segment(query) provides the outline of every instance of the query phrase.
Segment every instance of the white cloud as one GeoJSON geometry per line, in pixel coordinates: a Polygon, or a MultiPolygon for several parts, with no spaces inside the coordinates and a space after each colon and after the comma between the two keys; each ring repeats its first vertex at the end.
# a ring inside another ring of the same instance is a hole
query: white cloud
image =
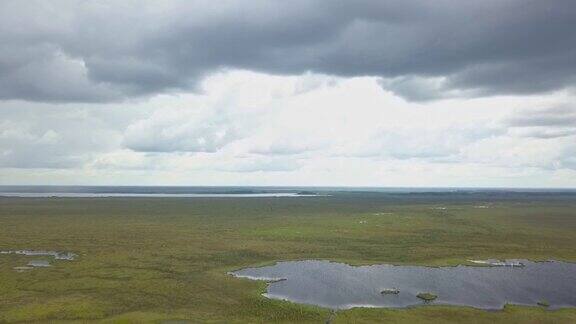
{"type": "Polygon", "coordinates": [[[0,123],[0,177],[3,183],[243,185],[480,186],[574,186],[576,164],[572,126],[550,117],[545,124],[536,124],[542,111],[550,116],[546,107],[555,107],[571,100],[571,94],[526,97],[454,98],[431,102],[408,102],[381,88],[377,78],[334,78],[322,75],[288,76],[283,77],[245,71],[224,71],[205,80],[199,94],[181,93],[122,104],[51,105],[4,101],[3,119],[0,123]]]}
{"type": "Polygon", "coordinates": [[[217,111],[198,111],[193,109],[171,108],[163,108],[157,110],[149,117],[129,125],[125,133],[124,146],[129,149],[141,152],[216,152],[239,137],[245,131],[239,120],[233,120],[217,111]]]}
{"type": "Polygon", "coordinates": [[[231,172],[284,172],[298,170],[301,166],[297,160],[283,157],[275,157],[249,156],[247,157],[243,157],[231,159],[223,162],[218,162],[214,165],[216,170],[231,172]]]}

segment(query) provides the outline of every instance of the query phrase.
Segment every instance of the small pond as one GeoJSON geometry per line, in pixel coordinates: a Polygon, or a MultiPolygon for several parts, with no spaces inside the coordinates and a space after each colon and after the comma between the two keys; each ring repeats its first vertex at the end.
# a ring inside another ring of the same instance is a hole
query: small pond
{"type": "Polygon", "coordinates": [[[29,261],[27,265],[29,267],[48,267],[50,266],[50,262],[46,260],[31,260],[33,261],[29,261]]]}
{"type": "Polygon", "coordinates": [[[236,277],[270,281],[264,297],[320,306],[335,309],[347,309],[355,307],[391,307],[400,308],[428,304],[460,305],[490,310],[500,309],[506,304],[531,305],[544,304],[551,309],[576,306],[576,263],[552,261],[542,262],[533,262],[526,260],[509,260],[501,262],[495,260],[479,262],[487,266],[471,266],[439,267],[383,265],[355,266],[327,261],[308,260],[302,261],[279,262],[271,266],[243,269],[230,273],[236,277]],[[430,293],[438,297],[432,301],[424,301],[416,296],[422,293],[430,293]]]}
{"type": "Polygon", "coordinates": [[[74,260],[77,255],[73,253],[69,252],[54,251],[36,250],[5,250],[0,252],[0,254],[12,254],[30,256],[45,256],[52,257],[56,260],[74,260]]]}
{"type": "MultiPolygon", "coordinates": [[[[36,250],[1,250],[0,255],[21,255],[31,257],[45,257],[52,258],[55,260],[59,260],[70,261],[74,260],[77,256],[76,254],[69,252],[54,251],[36,250]]],[[[45,259],[35,259],[28,262],[26,266],[15,266],[13,269],[17,272],[25,272],[34,268],[40,268],[52,266],[51,265],[50,261],[45,259]]]]}

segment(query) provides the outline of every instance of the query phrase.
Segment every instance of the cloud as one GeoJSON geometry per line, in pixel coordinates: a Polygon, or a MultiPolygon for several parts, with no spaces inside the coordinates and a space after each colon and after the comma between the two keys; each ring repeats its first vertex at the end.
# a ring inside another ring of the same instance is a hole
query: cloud
{"type": "Polygon", "coordinates": [[[461,164],[467,162],[495,166],[501,166],[519,170],[526,170],[529,168],[534,168],[546,170],[553,170],[565,168],[571,169],[574,166],[569,163],[574,157],[573,152],[569,149],[574,139],[562,138],[547,139],[541,138],[528,138],[505,136],[499,136],[485,139],[464,147],[460,154],[459,161],[461,164]]]}
{"type": "Polygon", "coordinates": [[[508,132],[512,135],[522,137],[528,137],[546,139],[550,139],[562,137],[568,137],[576,135],[576,129],[571,128],[563,129],[552,129],[544,127],[533,127],[529,128],[512,129],[508,132]]]}
{"type": "Polygon", "coordinates": [[[562,105],[564,106],[558,106],[541,109],[535,109],[527,111],[519,111],[515,114],[507,119],[506,121],[509,126],[518,127],[541,127],[545,126],[556,127],[576,127],[576,106],[562,105]]]}
{"type": "Polygon", "coordinates": [[[284,97],[294,93],[294,79],[284,80],[277,77],[269,77],[245,71],[238,71],[222,74],[218,74],[204,80],[200,87],[202,95],[184,95],[176,98],[171,105],[162,105],[153,109],[141,118],[130,122],[124,132],[123,147],[134,151],[143,152],[168,153],[172,152],[199,153],[214,153],[232,143],[240,140],[250,135],[264,123],[263,118],[269,114],[268,105],[272,102],[280,100],[284,97]]]}
{"type": "Polygon", "coordinates": [[[339,78],[319,75],[279,76],[242,70],[217,73],[204,79],[197,93],[162,95],[126,103],[101,104],[6,101],[2,103],[2,118],[0,122],[0,179],[5,183],[188,185],[362,185],[385,186],[574,186],[576,170],[572,116],[574,109],[572,104],[574,98],[569,94],[552,94],[544,96],[513,96],[467,99],[458,96],[442,101],[409,102],[381,89],[377,77],[339,78]]]}
{"type": "Polygon", "coordinates": [[[0,122],[0,168],[20,168],[27,169],[36,168],[65,169],[81,167],[95,155],[106,151],[116,146],[118,142],[118,134],[111,130],[101,126],[99,118],[92,116],[86,116],[80,120],[73,114],[69,114],[69,109],[58,109],[56,113],[42,115],[23,108],[18,111],[13,111],[8,108],[4,108],[3,115],[4,120],[0,122]]]}
{"type": "Polygon", "coordinates": [[[242,131],[237,121],[230,120],[225,116],[219,116],[217,112],[205,114],[201,111],[190,109],[175,109],[165,108],[157,110],[149,117],[135,122],[126,129],[123,143],[125,148],[141,152],[215,152],[239,137],[242,131]]]}
{"type": "MultiPolygon", "coordinates": [[[[108,1],[88,2],[68,0],[55,2],[7,0],[0,4],[0,40],[3,44],[0,56],[0,99],[61,102],[107,102],[177,91],[198,91],[200,80],[222,69],[243,69],[271,74],[298,75],[310,72],[338,76],[374,76],[389,80],[383,83],[386,88],[410,100],[418,101],[457,96],[487,96],[499,94],[531,94],[575,88],[576,78],[576,34],[572,29],[576,16],[576,3],[569,0],[509,0],[465,2],[454,0],[430,1],[420,0],[386,1],[230,1],[215,3],[211,1],[108,1]]],[[[304,90],[314,85],[302,85],[304,90]]]]}
{"type": "Polygon", "coordinates": [[[427,101],[452,97],[449,93],[449,89],[446,89],[446,78],[433,78],[411,77],[398,77],[391,79],[380,79],[379,83],[383,88],[411,101],[427,101]]]}
{"type": "Polygon", "coordinates": [[[296,155],[298,154],[316,152],[329,147],[331,141],[320,134],[311,132],[310,130],[302,129],[298,132],[287,127],[280,133],[277,128],[275,133],[270,130],[265,130],[256,134],[253,138],[249,152],[254,154],[278,156],[296,155]]]}
{"type": "Polygon", "coordinates": [[[467,146],[487,138],[499,136],[505,133],[504,129],[487,125],[481,128],[462,123],[462,125],[450,125],[424,128],[402,127],[389,127],[376,129],[373,134],[361,141],[353,142],[340,147],[334,154],[336,156],[369,158],[382,159],[382,158],[404,160],[418,159],[433,162],[456,161],[461,150],[467,146]]]}
{"type": "Polygon", "coordinates": [[[161,167],[155,157],[145,153],[130,151],[132,150],[113,150],[115,151],[106,152],[97,156],[92,160],[87,163],[88,167],[96,169],[121,170],[152,170],[161,167]]]}
{"type": "MultiPolygon", "coordinates": [[[[0,99],[23,99],[31,101],[62,102],[72,102],[76,101],[87,102],[114,101],[124,97],[120,89],[116,89],[110,84],[96,83],[88,78],[86,68],[83,61],[68,56],[53,46],[38,46],[38,48],[24,50],[33,52],[34,59],[4,68],[0,65],[0,99]]],[[[14,55],[23,54],[16,51],[14,55]]]]}
{"type": "Polygon", "coordinates": [[[283,157],[264,157],[261,156],[257,157],[245,157],[232,159],[226,162],[221,162],[216,164],[216,169],[221,171],[232,172],[287,172],[296,170],[300,168],[301,164],[296,160],[283,157]]]}
{"type": "Polygon", "coordinates": [[[477,90],[471,89],[462,90],[455,87],[451,87],[450,80],[446,77],[426,77],[403,76],[399,77],[386,79],[380,79],[379,83],[382,88],[393,92],[393,93],[410,101],[419,102],[423,102],[441,99],[462,98],[480,96],[480,94],[477,90]]]}
{"type": "Polygon", "coordinates": [[[550,139],[562,137],[568,137],[576,135],[576,106],[568,105],[561,105],[544,108],[517,110],[503,121],[505,126],[509,127],[509,133],[513,135],[524,137],[529,137],[545,139],[550,139]]]}

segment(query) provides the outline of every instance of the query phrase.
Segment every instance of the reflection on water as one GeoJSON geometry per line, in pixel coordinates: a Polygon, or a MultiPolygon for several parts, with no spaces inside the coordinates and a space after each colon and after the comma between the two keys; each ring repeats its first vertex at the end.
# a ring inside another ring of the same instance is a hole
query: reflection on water
{"type": "Polygon", "coordinates": [[[440,304],[470,306],[483,309],[501,309],[505,304],[536,305],[540,302],[546,301],[550,308],[571,307],[576,306],[576,264],[556,261],[542,262],[533,262],[525,260],[508,260],[496,266],[471,266],[437,267],[378,265],[356,267],[344,264],[325,261],[309,260],[305,261],[280,262],[272,266],[244,269],[230,273],[237,277],[270,281],[267,291],[264,295],[269,298],[287,300],[299,303],[310,304],[337,309],[346,309],[356,307],[406,307],[425,304],[440,304]],[[438,296],[434,301],[426,302],[416,296],[421,293],[430,293],[438,296]],[[392,289],[397,289],[399,293],[386,293],[392,289]]]}

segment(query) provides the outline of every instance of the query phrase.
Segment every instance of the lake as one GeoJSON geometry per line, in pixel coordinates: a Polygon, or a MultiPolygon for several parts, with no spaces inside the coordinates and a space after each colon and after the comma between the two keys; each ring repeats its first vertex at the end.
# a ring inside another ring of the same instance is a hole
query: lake
{"type": "Polygon", "coordinates": [[[243,269],[230,273],[239,278],[271,281],[264,296],[274,299],[286,300],[298,303],[315,305],[335,309],[347,309],[357,307],[387,307],[400,308],[428,304],[438,304],[468,306],[490,310],[501,309],[505,304],[532,305],[545,301],[551,309],[576,306],[576,263],[552,261],[544,262],[533,262],[526,260],[510,260],[497,266],[470,266],[438,267],[385,265],[355,266],[327,261],[307,260],[299,261],[280,262],[270,266],[243,269]],[[417,295],[428,291],[438,296],[436,300],[429,302],[422,301],[417,295]],[[383,290],[397,288],[399,293],[382,294],[383,290]],[[520,264],[524,266],[505,266],[520,264]]]}

